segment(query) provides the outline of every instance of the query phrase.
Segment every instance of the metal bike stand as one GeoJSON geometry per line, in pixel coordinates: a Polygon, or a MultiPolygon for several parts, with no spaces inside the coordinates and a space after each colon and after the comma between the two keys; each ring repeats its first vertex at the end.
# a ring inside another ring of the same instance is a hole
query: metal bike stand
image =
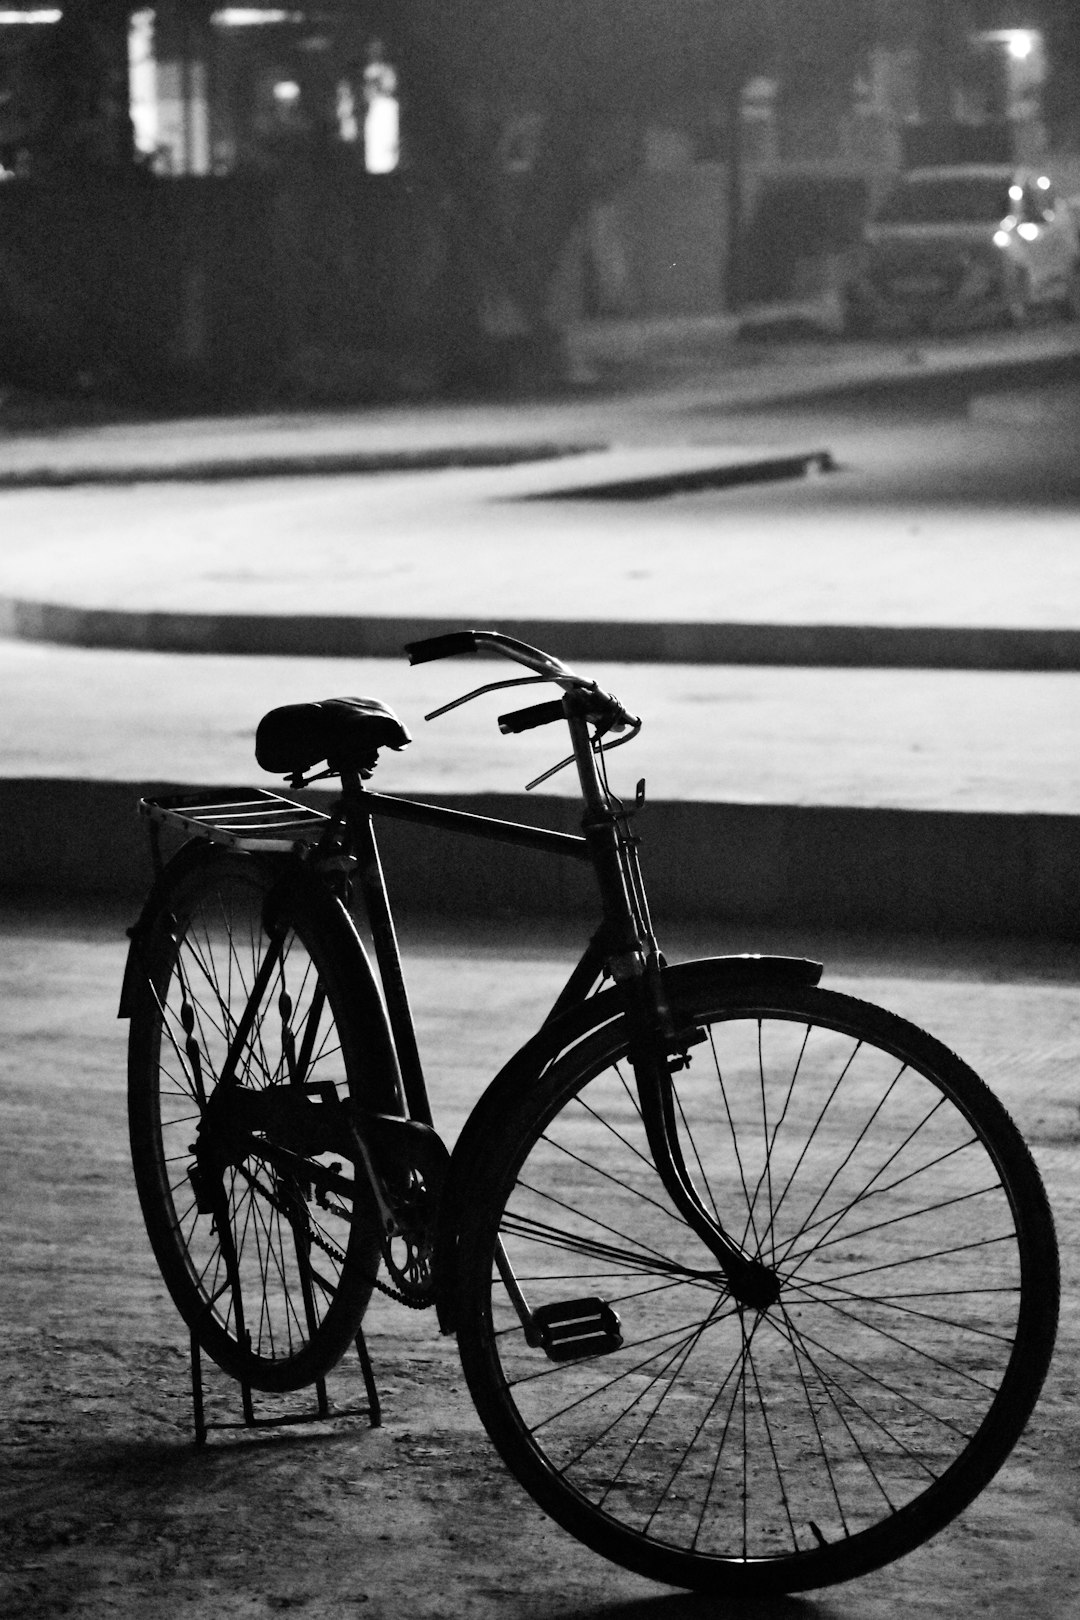
{"type": "Polygon", "coordinates": [[[367,1416],[371,1428],[381,1427],[381,1404],[362,1327],[356,1334],[355,1342],[367,1396],[367,1406],[331,1409],[324,1376],[314,1380],[317,1408],[306,1412],[276,1416],[262,1416],[255,1413],[252,1388],[245,1380],[240,1380],[243,1419],[212,1421],[205,1417],[201,1350],[195,1333],[191,1333],[190,1346],[193,1417],[196,1448],[204,1447],[210,1430],[250,1429],[283,1427],[351,1416],[367,1416]]]}

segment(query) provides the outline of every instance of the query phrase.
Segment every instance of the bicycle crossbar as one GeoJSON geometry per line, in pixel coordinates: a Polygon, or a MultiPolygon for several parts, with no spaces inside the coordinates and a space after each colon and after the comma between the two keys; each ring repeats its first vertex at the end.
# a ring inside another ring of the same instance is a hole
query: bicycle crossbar
{"type": "Polygon", "coordinates": [[[358,797],[358,807],[388,818],[442,828],[448,831],[505,843],[546,853],[559,854],[586,861],[590,859],[585,837],[475,814],[364,790],[358,797]]]}

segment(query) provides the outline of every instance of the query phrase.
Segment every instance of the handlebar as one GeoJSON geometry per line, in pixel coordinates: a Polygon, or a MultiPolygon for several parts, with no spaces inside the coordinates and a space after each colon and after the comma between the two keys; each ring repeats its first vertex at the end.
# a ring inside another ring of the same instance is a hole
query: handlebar
{"type": "Polygon", "coordinates": [[[562,701],[553,700],[498,716],[499,731],[505,734],[516,734],[566,718],[562,701]]]}
{"type": "Polygon", "coordinates": [[[474,653],[478,650],[476,640],[476,633],[471,631],[459,631],[445,634],[405,644],[404,651],[407,653],[410,665],[414,665],[456,655],[474,653]]]}
{"type": "Polygon", "coordinates": [[[544,678],[567,683],[571,686],[590,684],[555,657],[516,638],[492,631],[467,630],[448,633],[406,644],[404,649],[412,665],[447,657],[488,652],[507,657],[535,671],[544,678]]]}
{"type": "MultiPolygon", "coordinates": [[[[593,746],[599,753],[619,744],[612,741],[600,744],[600,738],[609,733],[627,733],[618,740],[628,742],[641,730],[641,719],[627,711],[619,700],[551,655],[516,638],[493,631],[466,630],[447,633],[406,644],[404,649],[412,665],[453,656],[486,653],[504,656],[533,671],[533,676],[488,683],[434,710],[425,717],[433,719],[481,695],[504,688],[550,681],[560,686],[566,695],[561,701],[549,701],[499,716],[498,725],[504,734],[521,732],[561,720],[592,722],[597,729],[593,746]]],[[[529,789],[536,786],[574,759],[574,754],[528,784],[529,789]]]]}

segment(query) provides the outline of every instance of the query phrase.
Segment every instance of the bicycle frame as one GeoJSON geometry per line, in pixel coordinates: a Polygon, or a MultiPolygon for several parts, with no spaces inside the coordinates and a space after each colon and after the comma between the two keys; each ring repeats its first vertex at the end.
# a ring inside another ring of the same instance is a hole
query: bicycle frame
{"type": "Polygon", "coordinates": [[[696,1032],[677,1030],[663,987],[661,964],[628,812],[613,800],[601,780],[596,760],[599,745],[576,694],[568,693],[562,699],[585,808],[580,837],[394,798],[366,790],[357,771],[342,772],[342,812],[358,865],[358,875],[398,1059],[402,1087],[410,1118],[430,1127],[432,1117],[386,885],[372,820],[380,815],[588,861],[597,878],[603,918],[545,1021],[549,1023],[584,999],[606,973],[621,990],[629,1037],[629,1051],[648,1139],[662,1180],[674,1203],[712,1252],[734,1295],[742,1301],[763,1308],[775,1298],[776,1278],[727,1233],[702,1202],[679,1147],[670,1080],[673,1065],[680,1066],[696,1032]]]}

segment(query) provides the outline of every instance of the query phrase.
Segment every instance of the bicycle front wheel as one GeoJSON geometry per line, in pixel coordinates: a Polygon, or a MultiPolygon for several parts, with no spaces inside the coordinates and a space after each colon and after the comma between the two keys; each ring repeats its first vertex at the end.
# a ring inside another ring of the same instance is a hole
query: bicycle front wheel
{"type": "Polygon", "coordinates": [[[302,1388],[331,1369],[357,1333],[381,1258],[378,1223],[362,1169],[335,1106],[395,1109],[395,1082],[381,1010],[361,946],[344,909],[324,888],[298,874],[283,882],[283,865],[210,847],[181,862],[148,928],[136,936],[129,1044],[129,1125],[135,1178],[151,1244],[173,1300],[203,1348],[225,1371],[262,1391],[302,1388]]]}
{"type": "Polygon", "coordinates": [[[940,1529],[976,1495],[1008,1455],[1035,1403],[1051,1354],[1057,1312],[1057,1258],[1051,1217],[1035,1164],[1003,1108],[972,1071],[932,1038],[891,1014],[836,993],[780,983],[753,991],[730,990],[717,975],[715,992],[676,1005],[679,1027],[694,1032],[670,1076],[681,1154],[708,1211],[777,1278],[779,1298],[762,1310],[735,1302],[712,1254],[675,1209],[656,1172],[618,1019],[555,1063],[485,1144],[459,1235],[458,1330],[464,1369],[480,1415],[511,1470],[553,1518],[597,1551],[650,1577],[683,1586],[746,1596],[804,1589],[846,1580],[899,1557],[940,1529]]]}

